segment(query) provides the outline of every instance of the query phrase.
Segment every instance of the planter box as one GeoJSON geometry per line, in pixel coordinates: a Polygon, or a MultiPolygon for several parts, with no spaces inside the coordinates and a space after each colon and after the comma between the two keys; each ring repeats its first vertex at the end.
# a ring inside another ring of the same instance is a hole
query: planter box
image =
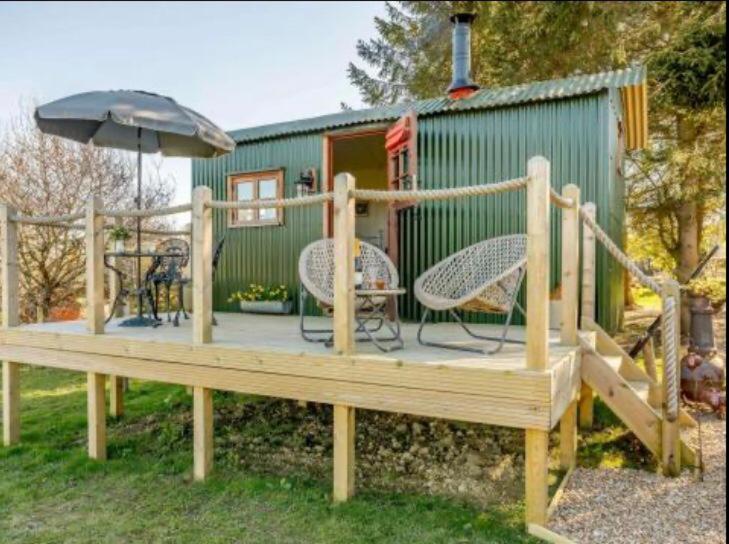
{"type": "Polygon", "coordinates": [[[239,305],[242,312],[247,313],[274,314],[290,314],[292,307],[292,301],[240,301],[239,305]]]}

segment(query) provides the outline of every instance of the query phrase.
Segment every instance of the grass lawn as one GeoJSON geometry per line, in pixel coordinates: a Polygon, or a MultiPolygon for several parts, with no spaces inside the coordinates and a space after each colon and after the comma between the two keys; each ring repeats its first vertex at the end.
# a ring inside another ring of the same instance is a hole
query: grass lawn
{"type": "MultiPolygon", "coordinates": [[[[139,542],[354,543],[500,543],[537,542],[526,535],[522,528],[523,504],[506,504],[486,512],[464,503],[431,496],[362,490],[350,503],[334,506],[330,499],[330,481],[250,473],[222,452],[217,456],[214,476],[204,484],[191,482],[192,442],[190,426],[165,423],[176,414],[191,411],[191,399],[183,387],[135,381],[126,399],[126,416],[118,422],[109,421],[109,462],[91,462],[86,455],[85,375],[77,373],[22,367],[22,445],[0,449],[0,543],[139,542]]],[[[239,395],[216,395],[216,407],[247,400],[239,395]]]]}

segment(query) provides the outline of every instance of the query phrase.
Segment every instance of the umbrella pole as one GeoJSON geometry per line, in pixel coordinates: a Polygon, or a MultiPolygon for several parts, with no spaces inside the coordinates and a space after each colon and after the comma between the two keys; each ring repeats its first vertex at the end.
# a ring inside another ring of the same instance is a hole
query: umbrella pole
{"type": "MultiPolygon", "coordinates": [[[[136,282],[138,301],[137,315],[141,323],[143,319],[143,305],[142,282],[142,276],[141,267],[142,263],[141,252],[141,217],[137,217],[136,248],[137,253],[136,282]]],[[[137,169],[137,189],[136,206],[137,210],[141,210],[142,172],[141,128],[138,128],[138,146],[137,169]]]]}

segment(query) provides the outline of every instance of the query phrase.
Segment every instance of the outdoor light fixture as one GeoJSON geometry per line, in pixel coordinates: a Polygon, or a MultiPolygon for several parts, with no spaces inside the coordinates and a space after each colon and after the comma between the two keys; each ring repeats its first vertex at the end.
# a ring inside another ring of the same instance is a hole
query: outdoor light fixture
{"type": "Polygon", "coordinates": [[[313,168],[309,168],[301,171],[299,179],[295,183],[297,191],[297,196],[300,197],[306,196],[313,193],[316,189],[316,170],[313,168]]]}

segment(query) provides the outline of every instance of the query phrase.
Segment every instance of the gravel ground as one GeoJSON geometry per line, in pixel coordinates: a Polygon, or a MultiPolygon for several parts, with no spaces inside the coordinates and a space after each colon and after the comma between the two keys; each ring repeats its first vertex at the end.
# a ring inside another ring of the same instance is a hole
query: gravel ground
{"type": "MultiPolygon", "coordinates": [[[[726,423],[710,413],[693,413],[701,421],[704,463],[706,470],[702,480],[699,475],[687,470],[678,478],[665,478],[660,475],[637,470],[576,469],[549,528],[580,543],[653,543],[710,544],[726,542],[726,423]]],[[[717,334],[716,338],[722,360],[726,360],[725,311],[716,321],[717,334]]],[[[695,447],[697,443],[697,430],[687,430],[686,439],[695,447]]]]}

